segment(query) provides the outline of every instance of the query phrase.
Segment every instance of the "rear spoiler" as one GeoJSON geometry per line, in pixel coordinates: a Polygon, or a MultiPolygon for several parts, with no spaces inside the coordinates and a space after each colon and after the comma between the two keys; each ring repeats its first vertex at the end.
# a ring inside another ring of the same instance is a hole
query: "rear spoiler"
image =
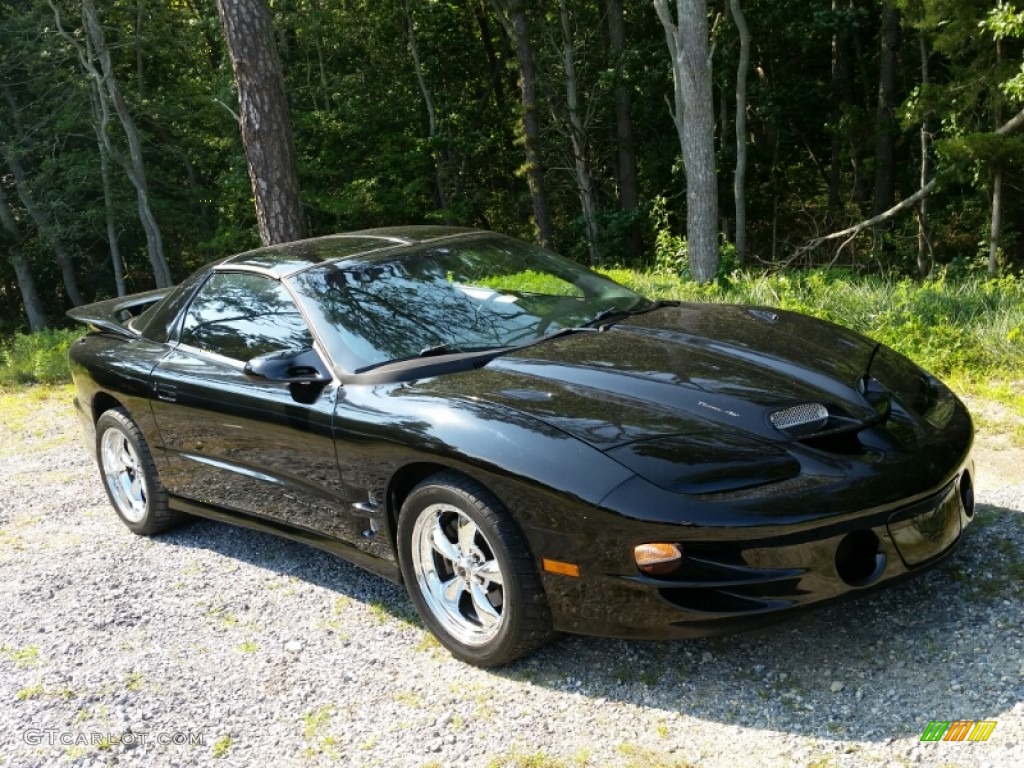
{"type": "Polygon", "coordinates": [[[128,327],[127,322],[161,299],[169,293],[172,288],[161,288],[153,290],[98,302],[73,308],[65,313],[71,318],[88,326],[91,330],[112,333],[127,338],[134,338],[138,336],[137,332],[128,327]]]}

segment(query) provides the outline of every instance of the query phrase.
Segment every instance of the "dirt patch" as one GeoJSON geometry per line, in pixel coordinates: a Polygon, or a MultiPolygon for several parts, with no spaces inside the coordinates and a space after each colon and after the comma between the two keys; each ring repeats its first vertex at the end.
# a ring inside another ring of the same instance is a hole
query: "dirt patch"
{"type": "Polygon", "coordinates": [[[982,491],[999,488],[1004,486],[1024,484],[1024,449],[1013,445],[1005,434],[989,434],[979,431],[975,444],[974,455],[976,470],[976,488],[982,491]]]}
{"type": "Polygon", "coordinates": [[[978,398],[964,398],[976,423],[976,437],[974,451],[976,470],[976,487],[980,490],[996,489],[1004,486],[1024,484],[1024,448],[1014,442],[1013,430],[1020,420],[1012,410],[995,401],[978,398]]]}

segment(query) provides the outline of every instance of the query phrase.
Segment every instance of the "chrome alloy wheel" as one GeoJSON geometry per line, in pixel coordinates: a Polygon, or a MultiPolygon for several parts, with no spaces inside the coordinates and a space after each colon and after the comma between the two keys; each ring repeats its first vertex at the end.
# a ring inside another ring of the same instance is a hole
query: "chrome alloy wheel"
{"type": "Polygon", "coordinates": [[[417,518],[413,530],[411,551],[413,568],[421,593],[431,612],[453,638],[467,646],[481,646],[493,639],[501,629],[504,618],[504,577],[492,546],[476,523],[455,506],[438,503],[426,507],[417,518]]]}
{"type": "Polygon", "coordinates": [[[102,435],[100,447],[100,458],[104,478],[117,509],[126,520],[133,523],[140,523],[146,515],[147,507],[147,492],[138,455],[125,434],[116,428],[108,428],[102,435]]]}

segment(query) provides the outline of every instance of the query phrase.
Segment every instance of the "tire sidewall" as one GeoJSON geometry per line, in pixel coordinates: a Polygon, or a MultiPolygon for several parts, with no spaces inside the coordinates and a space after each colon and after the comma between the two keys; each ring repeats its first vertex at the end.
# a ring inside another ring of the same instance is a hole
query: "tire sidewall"
{"type": "Polygon", "coordinates": [[[101,415],[96,424],[96,457],[103,487],[111,504],[122,523],[134,533],[141,535],[149,533],[154,523],[154,504],[158,490],[154,481],[154,472],[148,448],[137,432],[131,419],[118,411],[108,411],[101,415]],[[145,494],[146,502],[144,513],[140,521],[131,521],[124,516],[109,486],[103,462],[102,449],[103,436],[110,430],[115,430],[131,444],[137,458],[141,472],[141,480],[145,494]]]}
{"type": "Polygon", "coordinates": [[[522,592],[511,562],[507,543],[487,514],[482,514],[477,504],[487,507],[485,502],[478,500],[475,504],[466,496],[443,483],[438,482],[423,486],[413,491],[402,506],[397,533],[400,567],[407,590],[422,620],[439,641],[457,658],[478,666],[491,666],[508,662],[510,654],[517,644],[523,600],[522,592]],[[435,503],[456,507],[479,527],[499,564],[504,581],[503,590],[502,624],[496,636],[485,644],[477,646],[467,645],[452,637],[436,619],[422,595],[412,558],[412,533],[417,520],[427,508],[435,503]]]}

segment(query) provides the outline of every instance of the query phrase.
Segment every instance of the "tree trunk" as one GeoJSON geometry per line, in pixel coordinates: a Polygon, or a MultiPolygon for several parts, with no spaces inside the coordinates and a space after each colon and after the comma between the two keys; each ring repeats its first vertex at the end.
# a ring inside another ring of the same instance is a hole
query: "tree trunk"
{"type": "Polygon", "coordinates": [[[676,108],[673,117],[680,139],[687,180],[687,228],[688,256],[693,277],[699,283],[710,282],[715,276],[719,261],[717,229],[717,184],[714,147],[714,109],[712,91],[711,57],[709,49],[706,0],[676,0],[675,5],[678,23],[674,23],[668,0],[655,0],[655,7],[664,28],[672,63],[676,108]]]}
{"type": "MultiPolygon", "coordinates": [[[[928,276],[932,268],[931,247],[928,231],[927,210],[927,196],[922,198],[918,205],[918,241],[917,264],[919,274],[922,279],[928,276]]],[[[930,141],[929,122],[927,115],[923,117],[920,129],[920,188],[924,188],[927,183],[930,170],[930,141]]],[[[922,32],[919,36],[919,43],[921,70],[921,80],[922,90],[927,89],[929,82],[929,53],[927,43],[922,32]]]]}
{"type": "Polygon", "coordinates": [[[310,14],[317,59],[318,73],[324,105],[324,109],[330,109],[331,96],[324,53],[323,12],[320,0],[313,0],[310,4],[310,14]]]}
{"type": "MultiPolygon", "coordinates": [[[[992,194],[992,205],[990,225],[990,236],[988,266],[988,275],[995,278],[998,274],[1002,221],[1002,201],[1003,169],[1001,161],[997,159],[993,171],[992,194]]],[[[1002,122],[1002,101],[997,94],[995,106],[995,116],[997,124],[1002,122]]],[[[1000,64],[1003,58],[1002,39],[997,39],[995,44],[996,64],[1000,64]]]]}
{"type": "Polygon", "coordinates": [[[746,213],[745,188],[747,161],[747,75],[749,67],[751,35],[739,0],[730,0],[730,10],[738,30],[740,41],[740,54],[737,72],[736,95],[736,120],[735,124],[736,146],[736,163],[734,179],[735,219],[735,238],[734,242],[738,263],[743,264],[746,259],[746,213]]]}
{"type": "Polygon", "coordinates": [[[97,134],[101,170],[101,180],[104,198],[104,209],[107,237],[115,282],[116,292],[119,297],[127,294],[125,282],[122,257],[120,253],[118,235],[114,215],[113,196],[108,154],[101,137],[97,134]]]}
{"type": "MultiPolygon", "coordinates": [[[[2,148],[4,157],[15,181],[15,186],[18,196],[36,227],[41,237],[50,248],[61,271],[62,279],[68,299],[75,307],[85,303],[78,286],[72,258],[55,230],[47,213],[37,202],[32,191],[23,166],[17,152],[4,142],[2,148]]],[[[17,107],[11,87],[4,84],[3,90],[14,121],[17,126],[17,107]]],[[[23,133],[16,129],[17,134],[23,133]]]]}
{"type": "Polygon", "coordinates": [[[144,56],[142,43],[143,35],[142,31],[144,14],[144,0],[137,0],[136,7],[136,18],[133,33],[133,39],[136,68],[136,74],[137,88],[140,99],[144,97],[145,93],[144,72],[144,56]]]}
{"type": "MultiPolygon", "coordinates": [[[[173,284],[164,253],[162,235],[150,205],[142,145],[136,126],[121,92],[113,67],[109,51],[93,0],[82,0],[82,16],[91,55],[98,60],[101,72],[100,87],[102,93],[100,101],[105,104],[107,97],[113,106],[126,137],[129,150],[129,162],[122,164],[135,189],[140,220],[146,236],[148,253],[157,287],[167,287],[173,284]]],[[[103,130],[103,140],[111,157],[121,159],[121,155],[114,150],[108,132],[103,130]]],[[[50,2],[56,13],[56,7],[50,2]]]]}
{"type": "Polygon", "coordinates": [[[563,41],[562,50],[566,84],[566,101],[569,120],[570,136],[574,157],[575,173],[581,204],[584,224],[591,264],[597,264],[599,259],[598,246],[597,207],[593,183],[586,151],[586,138],[584,122],[581,114],[575,65],[573,40],[568,8],[566,0],[560,0],[559,11],[563,41]]]}
{"type": "MultiPolygon", "coordinates": [[[[606,11],[608,23],[609,51],[615,70],[615,84],[614,91],[617,149],[616,179],[618,192],[619,206],[624,213],[634,214],[639,201],[636,152],[632,120],[632,88],[623,80],[622,73],[625,43],[623,0],[607,0],[606,11]]],[[[642,247],[639,230],[635,223],[630,224],[627,241],[628,256],[637,257],[642,247]]]]}
{"type": "Polygon", "coordinates": [[[473,12],[479,31],[481,41],[487,61],[496,105],[502,105],[505,101],[505,87],[503,77],[504,68],[497,56],[491,36],[491,30],[487,18],[486,9],[482,2],[473,3],[473,12]]]}
{"type": "Polygon", "coordinates": [[[93,114],[93,125],[97,141],[101,175],[101,183],[104,199],[104,214],[107,237],[117,296],[123,296],[127,294],[124,276],[123,261],[119,247],[119,241],[114,214],[113,189],[110,171],[110,158],[104,138],[107,130],[108,114],[104,107],[105,96],[101,89],[99,80],[95,76],[92,80],[91,99],[93,114]]]}
{"type": "Polygon", "coordinates": [[[530,38],[527,11],[527,0],[492,0],[506,31],[516,48],[523,110],[523,122],[527,180],[529,186],[538,238],[542,245],[549,248],[553,246],[553,232],[543,182],[543,170],[540,158],[540,124],[537,107],[537,83],[532,42],[530,38]]]}
{"type": "Polygon", "coordinates": [[[417,81],[428,116],[428,135],[435,172],[435,180],[438,203],[438,207],[445,212],[445,223],[450,223],[447,212],[448,202],[446,183],[445,165],[441,151],[437,145],[437,123],[435,105],[427,83],[419,55],[414,24],[410,7],[409,0],[403,0],[404,23],[417,81]]]}
{"type": "Polygon", "coordinates": [[[896,129],[894,114],[896,99],[897,54],[900,26],[899,12],[894,0],[883,0],[882,15],[880,66],[875,133],[875,179],[873,212],[875,216],[893,205],[895,195],[894,141],[896,129]]]}
{"type": "Polygon", "coordinates": [[[20,247],[12,247],[9,257],[20,291],[28,325],[31,332],[39,331],[48,327],[45,314],[28,261],[20,251],[20,247]]]}
{"type": "Polygon", "coordinates": [[[266,0],[217,0],[218,11],[227,42],[238,92],[241,135],[247,159],[261,241],[265,245],[293,241],[304,237],[304,225],[301,207],[290,116],[281,63],[275,47],[269,9],[266,0]]]}
{"type": "Polygon", "coordinates": [[[995,277],[999,274],[999,256],[1002,222],[1002,193],[1003,171],[1001,165],[997,163],[993,173],[991,222],[990,227],[990,237],[988,267],[988,276],[995,277]]]}
{"type": "MultiPolygon", "coordinates": [[[[830,134],[831,144],[831,153],[828,192],[828,201],[829,211],[834,215],[838,212],[841,206],[842,155],[843,135],[841,131],[841,123],[843,115],[843,105],[852,101],[852,89],[850,85],[851,69],[849,47],[849,37],[845,26],[840,26],[837,18],[837,28],[832,37],[831,90],[830,134]]],[[[832,0],[832,8],[834,15],[839,5],[839,0],[832,0]]]]}
{"type": "Polygon", "coordinates": [[[22,253],[20,247],[21,233],[16,221],[10,211],[1,185],[0,187],[0,222],[12,243],[8,251],[8,259],[14,270],[30,331],[37,331],[48,327],[44,311],[28,261],[22,253]]]}

